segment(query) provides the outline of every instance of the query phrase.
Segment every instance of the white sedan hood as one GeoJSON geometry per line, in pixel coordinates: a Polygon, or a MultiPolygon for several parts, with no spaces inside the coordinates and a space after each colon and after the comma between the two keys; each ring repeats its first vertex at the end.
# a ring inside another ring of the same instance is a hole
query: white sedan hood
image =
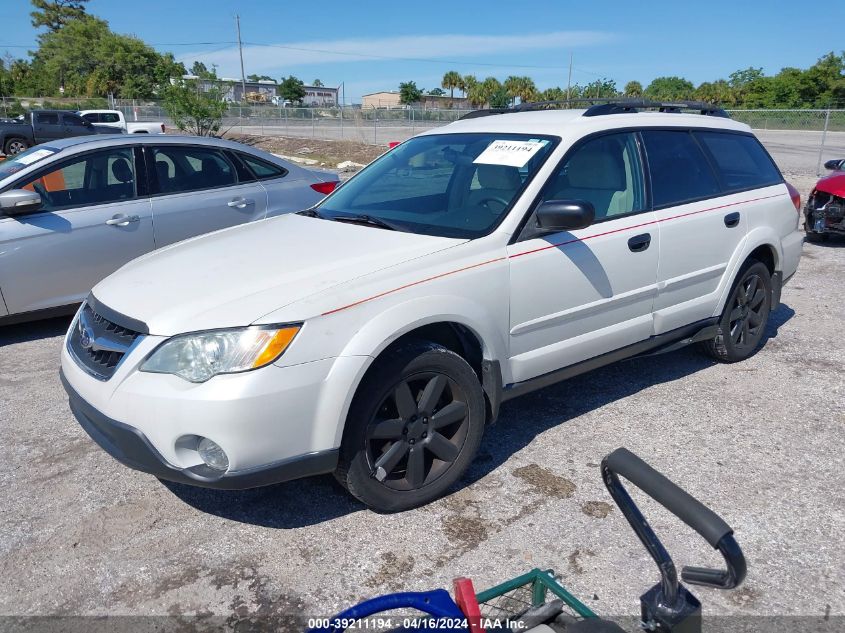
{"type": "MultiPolygon", "coordinates": [[[[350,282],[371,273],[466,242],[462,240],[421,235],[288,214],[191,239],[156,251],[132,261],[94,287],[93,293],[98,301],[118,312],[146,323],[151,334],[167,336],[190,331],[249,325],[269,313],[338,285],[350,282]]],[[[302,320],[314,315],[302,314],[302,320]]]]}

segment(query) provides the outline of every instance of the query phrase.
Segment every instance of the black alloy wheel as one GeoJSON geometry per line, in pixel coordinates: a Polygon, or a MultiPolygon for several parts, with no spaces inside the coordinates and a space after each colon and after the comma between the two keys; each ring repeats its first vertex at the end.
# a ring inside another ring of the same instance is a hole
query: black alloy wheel
{"type": "Polygon", "coordinates": [[[431,483],[443,474],[457,458],[466,439],[469,423],[466,396],[460,386],[443,373],[423,372],[400,380],[379,406],[367,428],[367,460],[374,477],[386,486],[395,490],[413,490],[431,483]]]}
{"type": "Polygon", "coordinates": [[[411,341],[387,350],[375,361],[357,390],[348,414],[335,476],[352,494],[372,509],[381,512],[395,512],[419,506],[438,498],[456,483],[474,458],[480,444],[486,421],[486,405],[478,375],[463,357],[439,344],[423,341],[411,341]]]}

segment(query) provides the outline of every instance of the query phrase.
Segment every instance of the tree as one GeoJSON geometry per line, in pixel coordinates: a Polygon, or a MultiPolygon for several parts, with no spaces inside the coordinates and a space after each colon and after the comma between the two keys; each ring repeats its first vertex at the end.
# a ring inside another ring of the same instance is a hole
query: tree
{"type": "Polygon", "coordinates": [[[452,70],[445,73],[442,79],[441,87],[450,91],[450,98],[454,99],[454,92],[455,88],[461,89],[463,79],[457,71],[452,70]]]}
{"type": "Polygon", "coordinates": [[[694,91],[694,87],[692,83],[685,79],[676,76],[657,77],[644,89],[644,96],[660,101],[671,101],[687,99],[693,95],[694,91]]]}
{"type": "Polygon", "coordinates": [[[213,65],[210,71],[202,61],[195,61],[190,70],[190,74],[200,78],[200,79],[217,80],[218,78],[216,70],[216,66],[213,65]]]}
{"type": "Polygon", "coordinates": [[[178,129],[199,136],[210,136],[219,131],[223,116],[227,109],[227,105],[223,100],[223,93],[217,86],[206,92],[200,91],[196,81],[178,81],[175,85],[169,85],[163,91],[164,102],[163,107],[178,129]]]}
{"type": "Polygon", "coordinates": [[[419,89],[414,81],[410,81],[399,83],[400,103],[407,105],[418,103],[422,97],[422,90],[419,89]]]}
{"type": "Polygon", "coordinates": [[[286,78],[283,78],[280,83],[278,89],[279,95],[284,99],[293,103],[295,102],[301,104],[306,93],[304,87],[304,83],[295,76],[291,75],[286,78]]]}
{"type": "Polygon", "coordinates": [[[542,100],[547,101],[560,101],[566,99],[566,91],[559,87],[551,87],[542,92],[541,95],[542,100]]]}
{"type": "MultiPolygon", "coordinates": [[[[599,78],[583,87],[583,96],[586,98],[590,98],[613,97],[617,95],[617,91],[615,81],[605,78],[599,78]]],[[[689,88],[692,88],[691,83],[689,88]]]]}
{"type": "Polygon", "coordinates": [[[314,87],[324,87],[324,86],[323,82],[319,79],[314,79],[311,85],[314,87]]]}
{"type": "Polygon", "coordinates": [[[170,57],[164,57],[138,38],[113,33],[106,22],[95,17],[86,15],[69,22],[60,29],[43,34],[40,38],[40,47],[33,57],[32,70],[38,91],[44,94],[55,94],[61,84],[65,87],[66,94],[77,96],[105,96],[111,93],[123,98],[149,98],[164,84],[168,83],[171,73],[184,69],[170,57]]]}
{"type": "MultiPolygon", "coordinates": [[[[273,78],[267,75],[251,74],[246,76],[246,80],[251,82],[268,81],[273,81],[273,78]]],[[[216,73],[216,68],[215,71],[216,73]]]]}
{"type": "Polygon", "coordinates": [[[477,78],[473,74],[469,74],[462,77],[459,87],[465,97],[469,97],[469,92],[478,82],[477,78]]]}
{"type": "Polygon", "coordinates": [[[503,85],[514,105],[516,103],[516,99],[519,98],[521,103],[525,103],[536,99],[537,95],[537,90],[532,78],[525,76],[509,76],[505,81],[503,85]]]}
{"type": "Polygon", "coordinates": [[[428,92],[429,95],[438,96],[442,96],[446,94],[447,93],[443,90],[439,88],[434,88],[428,92]]]}
{"type": "Polygon", "coordinates": [[[51,32],[57,31],[71,21],[85,16],[85,4],[89,0],[30,0],[35,10],[30,13],[32,26],[36,28],[45,27],[51,32]]]}
{"type": "Polygon", "coordinates": [[[643,94],[643,88],[641,83],[637,81],[630,81],[625,84],[624,91],[624,95],[627,97],[641,97],[643,94]]]}

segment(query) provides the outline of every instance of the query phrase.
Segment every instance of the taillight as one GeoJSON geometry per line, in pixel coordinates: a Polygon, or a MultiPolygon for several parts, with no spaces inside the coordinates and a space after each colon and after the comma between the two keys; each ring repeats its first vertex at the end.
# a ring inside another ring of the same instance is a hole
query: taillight
{"type": "Polygon", "coordinates": [[[338,184],[338,181],[330,181],[328,182],[320,182],[310,184],[311,188],[319,193],[326,195],[334,191],[338,184]]]}
{"type": "Polygon", "coordinates": [[[789,194],[797,212],[801,212],[801,205],[800,194],[797,189],[787,182],[786,184],[789,194]]]}

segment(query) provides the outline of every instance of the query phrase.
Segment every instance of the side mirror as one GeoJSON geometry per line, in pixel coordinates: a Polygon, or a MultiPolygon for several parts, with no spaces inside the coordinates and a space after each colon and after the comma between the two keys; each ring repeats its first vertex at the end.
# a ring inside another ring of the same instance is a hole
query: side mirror
{"type": "Polygon", "coordinates": [[[542,203],[536,212],[537,227],[544,232],[554,232],[569,231],[589,227],[595,220],[595,211],[592,203],[582,200],[549,200],[542,203]]]}
{"type": "Polygon", "coordinates": [[[23,215],[37,211],[41,208],[42,202],[40,194],[19,188],[0,193],[0,213],[9,216],[23,215]]]}
{"type": "Polygon", "coordinates": [[[845,159],[833,159],[825,162],[824,165],[825,169],[832,170],[840,170],[845,169],[845,159]]]}

